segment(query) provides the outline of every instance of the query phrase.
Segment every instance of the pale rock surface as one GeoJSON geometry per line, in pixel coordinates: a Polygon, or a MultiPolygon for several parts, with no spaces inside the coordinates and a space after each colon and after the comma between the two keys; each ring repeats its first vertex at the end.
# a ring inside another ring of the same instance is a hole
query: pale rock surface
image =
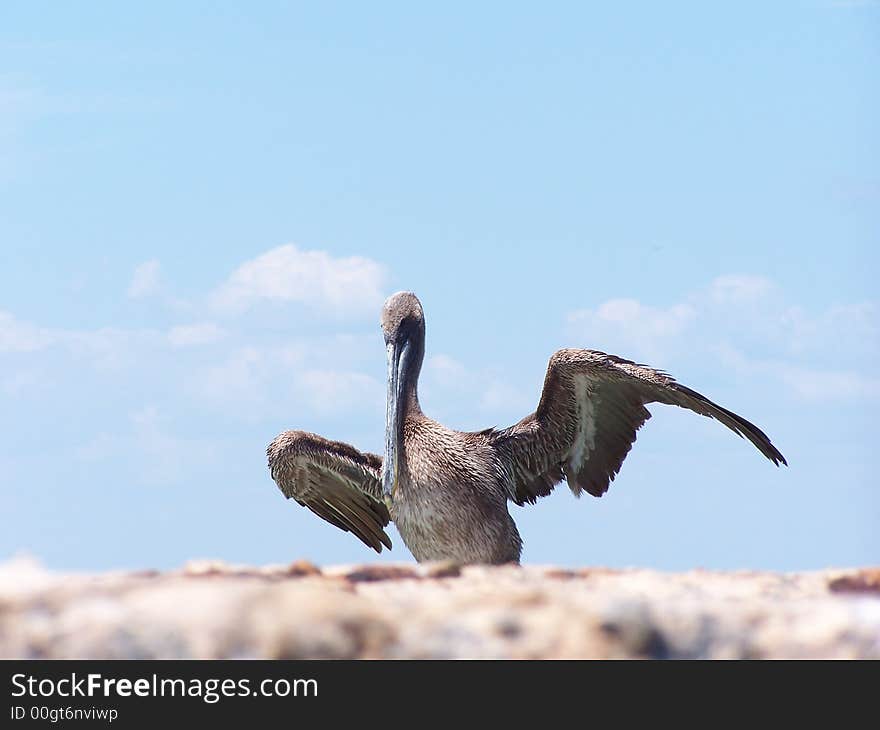
{"type": "Polygon", "coordinates": [[[683,573],[592,568],[573,570],[537,566],[467,567],[440,564],[318,567],[304,562],[259,568],[207,562],[191,563],[180,570],[75,574],[54,573],[23,557],[0,564],[0,656],[7,658],[240,658],[593,658],[640,657],[663,658],[880,658],[880,568],[793,573],[692,571],[683,573]]]}

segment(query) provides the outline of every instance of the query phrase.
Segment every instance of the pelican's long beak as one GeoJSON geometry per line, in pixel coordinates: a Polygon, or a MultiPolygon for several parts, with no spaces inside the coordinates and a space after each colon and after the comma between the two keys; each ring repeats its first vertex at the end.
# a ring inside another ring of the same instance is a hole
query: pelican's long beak
{"type": "Polygon", "coordinates": [[[408,359],[410,342],[406,341],[402,347],[392,342],[387,345],[388,374],[387,389],[386,412],[385,450],[383,464],[382,484],[385,497],[391,497],[397,486],[399,475],[399,461],[403,438],[403,416],[405,379],[403,375],[408,359]]]}

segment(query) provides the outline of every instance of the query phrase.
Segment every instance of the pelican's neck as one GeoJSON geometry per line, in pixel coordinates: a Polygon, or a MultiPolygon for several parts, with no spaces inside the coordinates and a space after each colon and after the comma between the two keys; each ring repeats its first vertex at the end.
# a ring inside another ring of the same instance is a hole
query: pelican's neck
{"type": "Polygon", "coordinates": [[[424,357],[425,345],[425,335],[423,327],[417,331],[412,340],[412,354],[409,366],[403,373],[404,383],[403,391],[404,397],[403,412],[408,416],[422,415],[418,397],[418,381],[424,357]]]}
{"type": "Polygon", "coordinates": [[[422,415],[418,397],[417,378],[408,383],[404,392],[404,396],[405,400],[403,410],[406,416],[422,415]]]}

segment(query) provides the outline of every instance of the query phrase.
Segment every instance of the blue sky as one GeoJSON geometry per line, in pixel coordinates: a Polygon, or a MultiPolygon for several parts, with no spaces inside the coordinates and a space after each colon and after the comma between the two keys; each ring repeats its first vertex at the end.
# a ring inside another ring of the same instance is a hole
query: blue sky
{"type": "MultiPolygon", "coordinates": [[[[794,569],[877,563],[880,551],[877,439],[872,415],[880,400],[880,307],[877,289],[880,200],[877,74],[880,57],[880,9],[875,2],[766,3],[443,4],[432,8],[404,4],[170,3],[132,4],[3,3],[0,15],[0,343],[0,559],[24,551],[57,568],[170,567],[195,557],[259,563],[308,558],[323,564],[378,559],[358,542],[284,499],[266,474],[264,447],[280,429],[303,428],[380,452],[384,417],[384,351],[377,322],[383,297],[402,288],[417,292],[427,312],[427,359],[420,391],[426,412],[462,430],[513,423],[536,406],[548,356],[562,346],[600,348],[655,365],[765,428],[792,465],[779,470],[718,424],[658,405],[606,497],[574,499],[563,485],[533,508],[513,509],[531,563],[794,569]]],[[[395,532],[395,550],[380,560],[412,560],[395,532]]]]}

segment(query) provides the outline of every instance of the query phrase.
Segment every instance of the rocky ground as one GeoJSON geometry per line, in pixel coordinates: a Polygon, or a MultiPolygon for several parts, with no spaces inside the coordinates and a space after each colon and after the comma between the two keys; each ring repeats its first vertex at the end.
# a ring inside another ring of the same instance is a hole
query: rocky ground
{"type": "Polygon", "coordinates": [[[159,657],[377,658],[494,657],[522,658],[625,657],[679,658],[880,657],[880,568],[794,573],[690,571],[683,573],[593,568],[571,570],[548,567],[458,567],[451,565],[352,566],[320,568],[305,562],[257,568],[216,563],[192,563],[177,571],[70,574],[51,573],[32,561],[19,558],[0,565],[0,657],[150,658],[159,657]]]}

